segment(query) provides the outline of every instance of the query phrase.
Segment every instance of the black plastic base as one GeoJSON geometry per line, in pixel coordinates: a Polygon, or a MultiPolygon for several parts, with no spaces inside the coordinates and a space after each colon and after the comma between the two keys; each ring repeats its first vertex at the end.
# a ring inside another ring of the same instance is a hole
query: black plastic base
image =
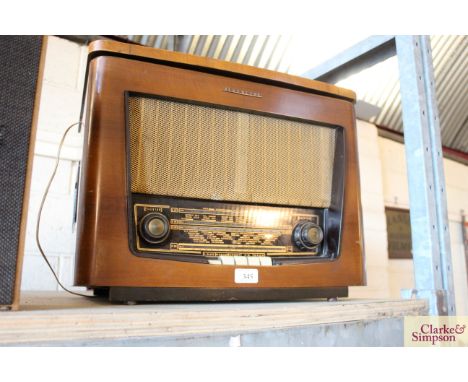
{"type": "Polygon", "coordinates": [[[348,297],[348,287],[312,288],[234,288],[230,289],[184,288],[174,288],[170,287],[164,288],[140,287],[109,287],[109,301],[117,303],[156,302],[188,302],[211,301],[260,301],[289,300],[320,298],[327,298],[348,297]]]}

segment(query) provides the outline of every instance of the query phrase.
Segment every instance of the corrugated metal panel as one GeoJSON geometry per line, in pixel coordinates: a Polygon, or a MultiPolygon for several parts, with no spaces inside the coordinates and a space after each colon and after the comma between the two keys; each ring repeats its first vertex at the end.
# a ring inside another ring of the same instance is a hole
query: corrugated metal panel
{"type": "Polygon", "coordinates": [[[290,64],[289,51],[293,36],[249,35],[189,35],[153,36],[128,35],[126,36],[117,36],[139,44],[161,49],[181,51],[181,52],[255,66],[277,71],[288,72],[290,64]]]}
{"type": "MultiPolygon", "coordinates": [[[[161,49],[175,50],[258,67],[287,73],[296,59],[292,48],[295,36],[271,35],[209,35],[145,36],[119,36],[131,41],[161,49]]],[[[450,36],[431,36],[435,78],[443,145],[458,150],[468,153],[468,67],[467,62],[468,36],[450,36]]],[[[339,82],[338,85],[354,90],[357,94],[358,98],[381,108],[381,112],[370,121],[403,133],[399,87],[399,76],[398,61],[396,57],[392,57],[372,67],[339,82]]]]}
{"type": "MultiPolygon", "coordinates": [[[[453,149],[468,153],[468,36],[452,36],[432,36],[431,40],[436,88],[443,145],[453,149]]],[[[358,98],[382,108],[379,114],[370,121],[397,131],[403,132],[400,95],[399,94],[399,76],[398,61],[396,57],[391,57],[385,61],[341,81],[337,85],[350,88],[356,91],[358,98]]]]}

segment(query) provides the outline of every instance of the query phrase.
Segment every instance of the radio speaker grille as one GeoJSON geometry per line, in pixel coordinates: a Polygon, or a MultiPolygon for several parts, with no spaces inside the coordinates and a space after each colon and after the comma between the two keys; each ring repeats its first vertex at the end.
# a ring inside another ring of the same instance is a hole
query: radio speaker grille
{"type": "Polygon", "coordinates": [[[331,197],[332,177],[335,147],[335,129],[302,122],[243,112],[153,98],[131,96],[128,104],[130,139],[131,192],[138,193],[216,200],[329,208],[331,197]]]}

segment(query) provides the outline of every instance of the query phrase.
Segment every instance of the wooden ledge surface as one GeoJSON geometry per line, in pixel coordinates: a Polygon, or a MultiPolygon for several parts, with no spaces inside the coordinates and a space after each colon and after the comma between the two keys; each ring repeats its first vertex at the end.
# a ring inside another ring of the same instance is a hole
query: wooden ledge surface
{"type": "Polygon", "coordinates": [[[271,330],[322,324],[343,323],[361,320],[375,320],[413,315],[423,315],[427,313],[427,304],[425,300],[377,300],[343,299],[336,302],[329,302],[322,300],[241,303],[235,302],[226,303],[144,304],[134,306],[114,305],[102,299],[88,299],[70,295],[63,292],[36,293],[23,293],[20,311],[12,312],[0,312],[0,345],[41,343],[42,342],[111,339],[138,337],[158,337],[245,332],[259,330],[271,330]]]}

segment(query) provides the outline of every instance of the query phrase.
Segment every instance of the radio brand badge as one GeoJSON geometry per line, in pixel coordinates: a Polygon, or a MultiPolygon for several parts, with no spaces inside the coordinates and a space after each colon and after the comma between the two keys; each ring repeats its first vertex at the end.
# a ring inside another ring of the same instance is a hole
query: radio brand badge
{"type": "Polygon", "coordinates": [[[232,93],[240,95],[248,96],[252,97],[261,98],[263,97],[261,93],[260,92],[245,90],[228,87],[225,87],[224,90],[226,92],[232,93]]]}

